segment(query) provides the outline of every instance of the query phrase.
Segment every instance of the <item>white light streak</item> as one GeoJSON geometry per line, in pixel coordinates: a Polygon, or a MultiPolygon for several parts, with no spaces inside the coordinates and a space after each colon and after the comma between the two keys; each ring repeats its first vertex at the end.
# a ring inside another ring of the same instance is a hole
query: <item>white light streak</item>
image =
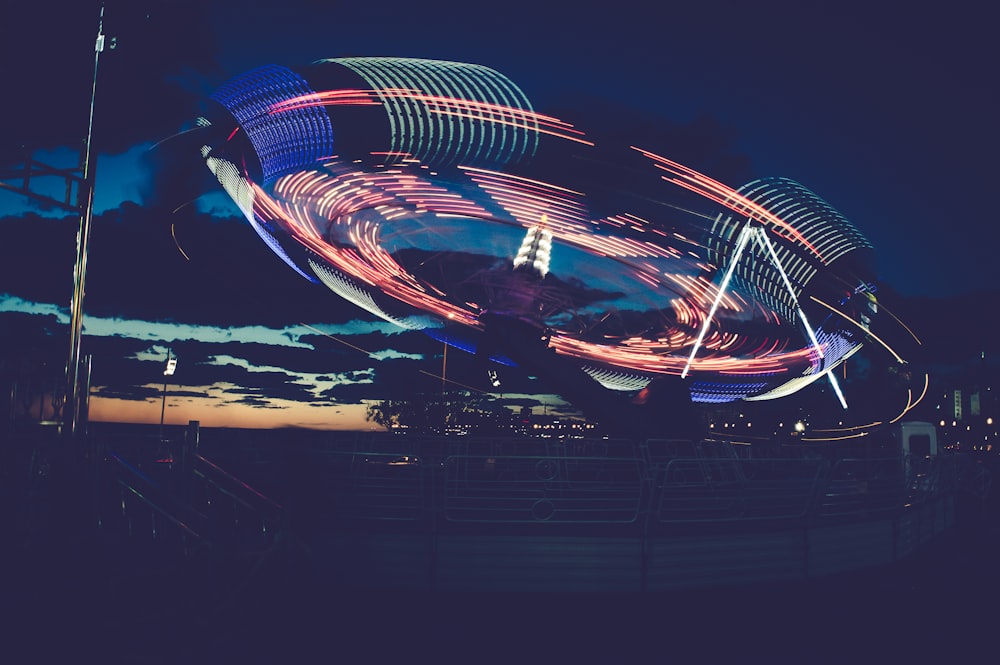
{"type": "Polygon", "coordinates": [[[748,222],[741,232],[737,242],[737,246],[732,259],[707,316],[703,324],[690,355],[681,374],[681,378],[685,378],[707,332],[708,328],[721,300],[741,255],[750,237],[751,227],[748,222]]]}

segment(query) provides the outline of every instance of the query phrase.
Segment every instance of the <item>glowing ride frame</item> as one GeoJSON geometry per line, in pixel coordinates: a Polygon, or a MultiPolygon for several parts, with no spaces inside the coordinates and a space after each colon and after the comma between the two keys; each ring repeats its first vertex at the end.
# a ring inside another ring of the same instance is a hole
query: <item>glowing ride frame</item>
{"type": "MultiPolygon", "coordinates": [[[[763,227],[754,226],[750,217],[738,236],[736,247],[716,296],[707,315],[680,377],[685,379],[731,279],[732,275],[750,240],[754,240],[766,252],[774,267],[779,271],[788,294],[795,305],[799,320],[802,324],[819,358],[824,358],[824,353],[804,312],[799,305],[790,281],[763,227]]],[[[847,403],[830,366],[823,371],[827,374],[833,389],[843,408],[848,409],[847,403]]]]}
{"type": "MultiPolygon", "coordinates": [[[[826,373],[844,409],[847,403],[831,370],[862,346],[853,332],[822,331],[823,343],[805,315],[788,272],[792,271],[801,290],[822,269],[852,250],[871,245],[824,201],[790,180],[758,180],[736,190],[679,163],[633,145],[629,150],[657,172],[659,178],[747,218],[731,256],[713,246],[728,266],[720,287],[692,269],[714,270],[693,239],[631,210],[590,213],[585,192],[502,169],[530,160],[551,141],[566,141],[586,151],[595,145],[567,122],[535,112],[521,91],[503,76],[478,65],[396,58],[351,58],[316,62],[343,77],[342,67],[369,86],[313,91],[304,75],[270,65],[225,85],[214,97],[236,121],[223,127],[222,143],[204,144],[201,156],[260,236],[293,269],[381,318],[411,329],[428,325],[386,307],[387,301],[479,330],[483,305],[451,298],[449,284],[430,282],[400,264],[381,229],[401,222],[426,235],[449,220],[477,228],[521,230],[520,250],[507,259],[513,270],[530,269],[544,281],[554,256],[568,250],[614,267],[619,277],[607,283],[650,292],[649,313],[672,310],[677,324],[607,345],[556,329],[549,342],[558,353],[577,357],[594,379],[613,387],[632,390],[659,374],[760,377],[750,381],[699,385],[703,401],[773,398],[788,394],[826,373]],[[788,339],[744,339],[717,326],[721,306],[754,317],[759,309],[767,321],[800,320],[811,345],[790,352],[788,339]],[[385,112],[392,140],[379,147],[379,133],[368,133],[372,144],[356,154],[336,156],[333,139],[343,111],[385,112]],[[729,288],[751,237],[777,273],[774,283],[749,284],[770,299],[767,307],[729,288]],[[226,156],[231,141],[248,138],[261,170],[259,185],[237,158],[226,156]],[[687,362],[673,353],[689,344],[687,327],[700,329],[687,362]],[[805,363],[809,371],[775,387],[775,377],[805,363]],[[781,256],[765,233],[768,225],[784,243],[781,256]],[[788,212],[775,213],[783,200],[795,202],[788,212]],[[714,348],[712,357],[695,358],[701,348],[714,348]],[[672,262],[683,269],[672,272],[659,266],[672,262]],[[793,244],[806,250],[801,257],[791,252],[793,244]]],[[[729,222],[718,215],[711,232],[721,240],[728,232],[729,222]]],[[[666,203],[662,204],[692,215],[699,213],[666,203]]]]}

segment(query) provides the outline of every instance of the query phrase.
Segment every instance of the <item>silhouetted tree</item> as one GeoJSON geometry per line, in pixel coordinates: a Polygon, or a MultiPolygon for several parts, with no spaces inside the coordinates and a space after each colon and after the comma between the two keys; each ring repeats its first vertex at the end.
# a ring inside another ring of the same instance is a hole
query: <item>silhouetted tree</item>
{"type": "Polygon", "coordinates": [[[495,421],[497,412],[491,405],[488,397],[466,391],[451,391],[441,394],[419,394],[407,399],[390,399],[369,404],[366,413],[366,419],[386,428],[403,427],[417,431],[425,431],[441,427],[464,423],[485,423],[495,421]]]}

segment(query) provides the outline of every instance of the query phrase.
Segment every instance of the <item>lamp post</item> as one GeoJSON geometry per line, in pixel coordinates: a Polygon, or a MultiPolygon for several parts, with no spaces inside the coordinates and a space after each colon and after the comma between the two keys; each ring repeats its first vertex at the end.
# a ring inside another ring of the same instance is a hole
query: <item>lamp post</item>
{"type": "Polygon", "coordinates": [[[104,5],[102,1],[100,11],[95,50],[87,135],[82,159],[83,163],[82,182],[78,195],[81,211],[80,225],[77,235],[73,292],[71,302],[71,333],[69,357],[67,365],[67,384],[63,418],[64,434],[72,438],[76,435],[79,421],[80,401],[80,347],[83,317],[83,300],[85,291],[86,271],[93,212],[94,182],[94,170],[91,158],[91,143],[93,131],[98,69],[100,54],[104,51],[105,39],[103,31],[104,5]]]}
{"type": "Polygon", "coordinates": [[[177,357],[171,355],[171,350],[168,346],[167,357],[167,362],[163,373],[164,377],[164,381],[162,393],[161,415],[160,426],[160,440],[163,441],[163,433],[165,414],[165,408],[168,378],[174,374],[177,366],[177,357]]]}

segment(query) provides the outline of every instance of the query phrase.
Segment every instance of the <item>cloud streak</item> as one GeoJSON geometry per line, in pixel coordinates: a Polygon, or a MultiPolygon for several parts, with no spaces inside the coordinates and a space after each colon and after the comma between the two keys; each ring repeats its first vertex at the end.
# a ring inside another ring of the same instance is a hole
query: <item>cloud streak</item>
{"type": "MultiPolygon", "coordinates": [[[[258,325],[228,327],[112,317],[84,316],[84,335],[99,337],[124,337],[144,341],[153,341],[165,344],[186,341],[209,343],[247,342],[272,346],[311,349],[316,349],[315,345],[305,340],[316,337],[317,329],[330,336],[350,336],[376,333],[389,336],[403,333],[407,330],[388,322],[356,320],[341,324],[294,325],[276,329],[258,325]]],[[[54,304],[35,302],[7,293],[0,293],[0,312],[12,312],[55,317],[58,323],[69,325],[68,309],[54,304]]],[[[376,359],[397,358],[419,359],[420,355],[403,353],[390,349],[371,352],[376,359]]]]}

